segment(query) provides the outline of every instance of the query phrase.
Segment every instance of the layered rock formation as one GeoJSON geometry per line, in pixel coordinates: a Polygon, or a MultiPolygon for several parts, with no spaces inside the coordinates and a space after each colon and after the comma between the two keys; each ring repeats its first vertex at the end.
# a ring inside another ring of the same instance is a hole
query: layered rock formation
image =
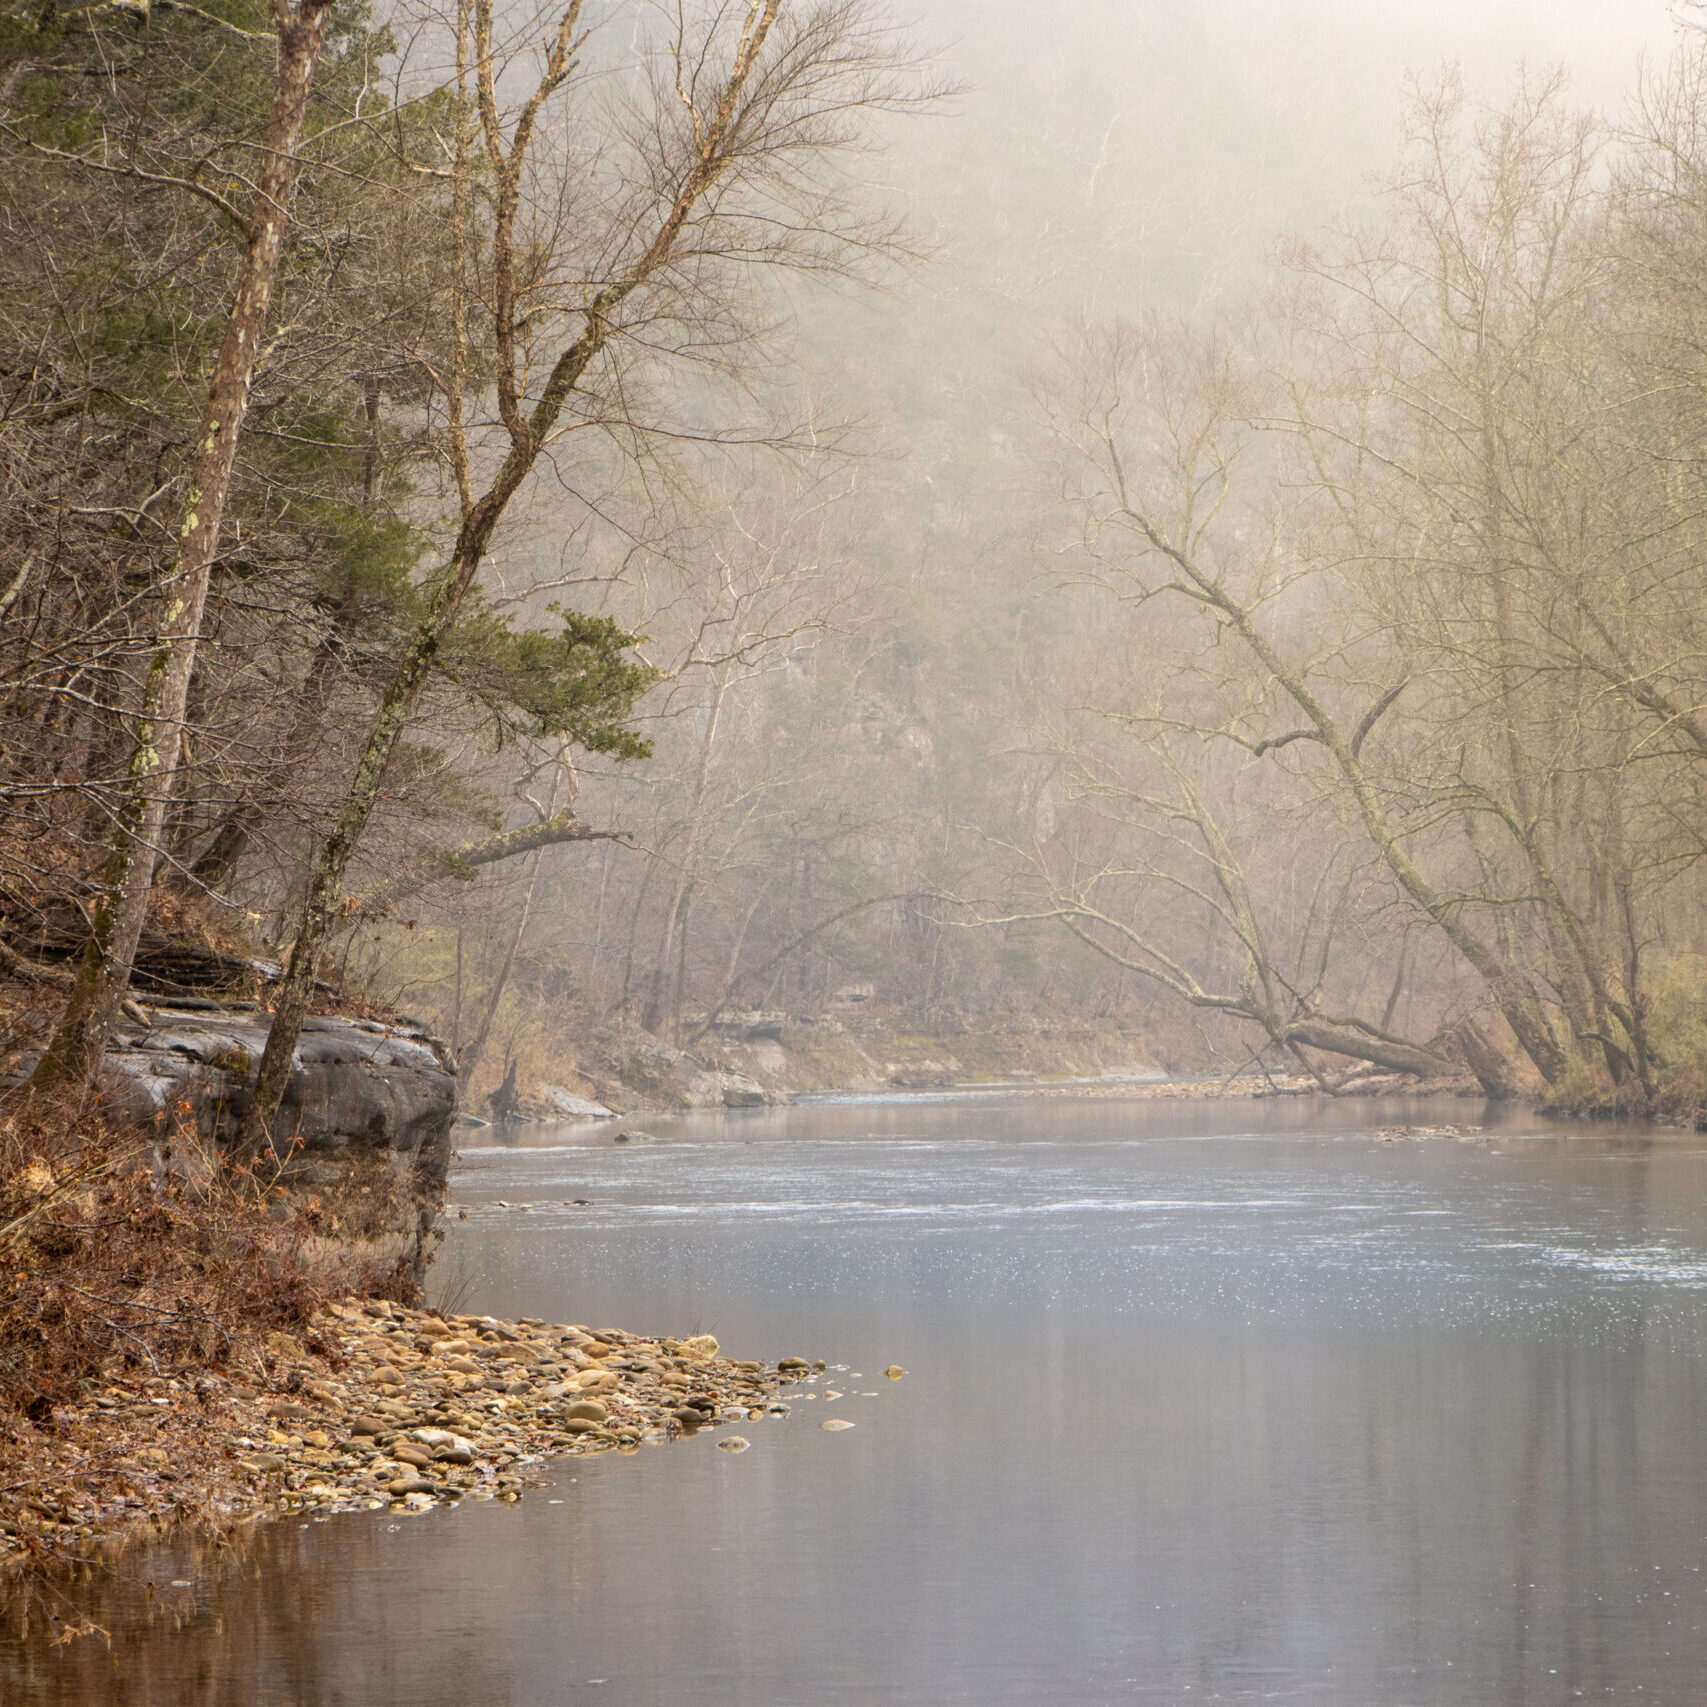
{"type": "MultiPolygon", "coordinates": [[[[273,1126],[273,1157],[261,1159],[284,1187],[318,1191],[344,1207],[340,1233],[395,1240],[419,1269],[445,1189],[456,1104],[456,1079],[447,1049],[419,1025],[334,1016],[308,1019],[296,1051],[294,1073],[273,1126]]],[[[106,1059],[103,1081],[117,1109],[153,1121],[160,1134],[158,1166],[189,1172],[207,1164],[209,1149],[233,1140],[253,1090],[271,1021],[264,1012],[205,1001],[161,1001],[144,1006],[150,1025],[127,1024],[115,1033],[106,1059]],[[192,1128],[202,1148],[199,1153],[182,1141],[192,1128]]]]}

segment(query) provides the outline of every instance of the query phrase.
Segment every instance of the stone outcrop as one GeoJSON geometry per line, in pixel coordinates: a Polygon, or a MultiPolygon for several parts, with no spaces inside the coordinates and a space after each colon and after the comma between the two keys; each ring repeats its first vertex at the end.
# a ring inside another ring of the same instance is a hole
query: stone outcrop
{"type": "Polygon", "coordinates": [[[715,1068],[688,1053],[643,1034],[629,1047],[622,1076],[625,1082],[665,1106],[684,1109],[714,1107],[747,1108],[763,1106],[778,1099],[757,1081],[741,1071],[715,1068]]]}
{"type": "MultiPolygon", "coordinates": [[[[276,1147],[298,1139],[306,1152],[339,1151],[354,1145],[414,1155],[447,1137],[456,1102],[455,1078],[444,1050],[422,1027],[334,1016],[306,1019],[296,1053],[295,1071],[274,1123],[276,1147]]],[[[111,1088],[144,1113],[168,1112],[188,1098],[203,1136],[220,1142],[233,1138],[248,1104],[270,1029],[270,1015],[214,1007],[195,1009],[162,1004],[149,1006],[150,1028],[128,1025],[115,1030],[104,1068],[111,1088]]]]}
{"type": "MultiPolygon", "coordinates": [[[[447,1049],[419,1025],[336,1016],[307,1019],[295,1054],[295,1069],[274,1124],[272,1166],[285,1187],[321,1189],[336,1198],[340,1186],[366,1195],[364,1234],[403,1240],[417,1266],[424,1264],[426,1243],[444,1193],[456,1105],[456,1081],[447,1049]]],[[[203,1146],[224,1146],[234,1138],[253,1090],[271,1023],[266,1013],[215,1004],[163,1002],[145,1007],[150,1026],[127,1024],[115,1032],[104,1065],[103,1082],[116,1107],[156,1123],[164,1141],[191,1121],[203,1146]]],[[[194,1167],[182,1144],[162,1149],[161,1166],[194,1167]]]]}

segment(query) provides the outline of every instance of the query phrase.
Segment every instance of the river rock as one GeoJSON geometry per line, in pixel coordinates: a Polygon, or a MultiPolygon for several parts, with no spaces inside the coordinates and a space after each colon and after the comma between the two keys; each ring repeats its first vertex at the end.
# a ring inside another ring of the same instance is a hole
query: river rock
{"type": "MultiPolygon", "coordinates": [[[[270,1391],[256,1392],[256,1382],[208,1373],[191,1392],[164,1378],[116,1378],[74,1406],[79,1437],[102,1443],[100,1456],[78,1449],[64,1458],[61,1501],[84,1502],[91,1487],[111,1504],[111,1522],[123,1526],[142,1503],[170,1516],[196,1503],[235,1517],[316,1509],[371,1510],[388,1497],[399,1509],[432,1510],[435,1501],[470,1496],[512,1500],[540,1479],[545,1457],[638,1450],[640,1441],[692,1436],[719,1417],[760,1416],[779,1383],[767,1367],[688,1353],[709,1348],[622,1332],[454,1315],[441,1320],[457,1334],[427,1333],[425,1311],[348,1297],[327,1307],[303,1336],[307,1368],[278,1359],[262,1372],[270,1391]],[[407,1347],[448,1341],[458,1334],[487,1346],[524,1344],[555,1372],[576,1346],[603,1355],[614,1367],[588,1370],[600,1384],[627,1383],[616,1404],[571,1392],[548,1400],[543,1380],[524,1397],[496,1398],[485,1383],[446,1373],[436,1358],[413,1356],[407,1347]],[[379,1384],[380,1370],[396,1374],[400,1383],[379,1384]]],[[[52,1523],[68,1546],[87,1537],[50,1511],[37,1525],[27,1492],[9,1500],[0,1486],[0,1568],[24,1545],[19,1536],[43,1537],[52,1523]]],[[[743,1449],[741,1437],[729,1437],[728,1451],[743,1449]]]]}
{"type": "Polygon", "coordinates": [[[901,1365],[893,1364],[884,1369],[883,1373],[885,1377],[891,1381],[896,1381],[904,1377],[908,1373],[901,1365]]]}
{"type": "Polygon", "coordinates": [[[850,1429],[856,1426],[854,1422],[837,1418],[828,1418],[821,1421],[819,1425],[820,1429],[829,1432],[837,1432],[850,1429]]]}
{"type": "Polygon", "coordinates": [[[555,1085],[541,1084],[538,1088],[538,1096],[557,1117],[574,1120],[599,1120],[615,1118],[614,1111],[602,1104],[555,1085]]]}
{"type": "Polygon", "coordinates": [[[414,1439],[424,1445],[435,1450],[459,1447],[468,1447],[471,1443],[460,1435],[447,1429],[423,1426],[414,1430],[414,1439]]]}
{"type": "Polygon", "coordinates": [[[748,1450],[751,1444],[747,1438],[737,1435],[730,1435],[717,1442],[719,1450],[732,1453],[739,1453],[748,1450]]]}

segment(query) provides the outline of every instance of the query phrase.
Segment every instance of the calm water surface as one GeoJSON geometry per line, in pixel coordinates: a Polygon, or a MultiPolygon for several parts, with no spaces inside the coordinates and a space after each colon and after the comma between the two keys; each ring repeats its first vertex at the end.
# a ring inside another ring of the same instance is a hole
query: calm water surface
{"type": "Polygon", "coordinates": [[[1381,1142],[1386,1121],[1476,1121],[1477,1105],[1062,1102],[1028,1098],[851,1103],[647,1122],[656,1142],[614,1146],[608,1127],[529,1131],[524,1148],[466,1147],[454,1189],[461,1204],[434,1284],[458,1307],[667,1332],[712,1331],[735,1356],[807,1355],[841,1366],[785,1419],[741,1424],[750,1452],[717,1452],[714,1436],[571,1464],[521,1505],[269,1527],[234,1564],[188,1549],[155,1555],[87,1601],[113,1644],[0,1649],[0,1695],[9,1703],[288,1704],[292,1707],[517,1707],[586,1702],[611,1707],[934,1707],[1279,1701],[1343,1707],[1707,1700],[1707,1145],[1693,1137],[1557,1129],[1511,1113],[1478,1137],[1381,1142]]]}

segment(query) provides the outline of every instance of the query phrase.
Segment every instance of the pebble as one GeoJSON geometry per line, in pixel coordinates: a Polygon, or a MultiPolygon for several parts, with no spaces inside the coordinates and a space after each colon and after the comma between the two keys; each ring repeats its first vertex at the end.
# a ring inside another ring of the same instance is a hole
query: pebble
{"type": "Polygon", "coordinates": [[[728,1436],[717,1442],[718,1449],[724,1451],[732,1453],[741,1453],[749,1449],[751,1442],[744,1437],[737,1435],[728,1436]]]}
{"type": "MultiPolygon", "coordinates": [[[[222,1524],[256,1516],[372,1509],[390,1499],[401,1510],[429,1510],[439,1501],[464,1496],[512,1501],[543,1480],[548,1458],[640,1449],[640,1443],[694,1434],[725,1419],[787,1413],[779,1389],[813,1372],[802,1357],[771,1366],[725,1358],[714,1336],[646,1337],[618,1330],[423,1311],[378,1300],[348,1298],[325,1311],[297,1335],[274,1334],[260,1388],[213,1368],[151,1374],[116,1369],[107,1388],[55,1410],[53,1432],[32,1447],[32,1479],[24,1490],[0,1490],[0,1566],[53,1551],[69,1556],[128,1529],[200,1514],[222,1524]]],[[[748,1440],[731,1434],[717,1444],[731,1453],[749,1449],[748,1440]]]]}
{"type": "Polygon", "coordinates": [[[903,1367],[897,1364],[892,1364],[883,1370],[884,1376],[891,1381],[898,1381],[908,1373],[903,1367]]]}
{"type": "Polygon", "coordinates": [[[836,1432],[854,1428],[856,1424],[851,1421],[835,1418],[827,1418],[820,1422],[819,1426],[822,1431],[836,1432]]]}

